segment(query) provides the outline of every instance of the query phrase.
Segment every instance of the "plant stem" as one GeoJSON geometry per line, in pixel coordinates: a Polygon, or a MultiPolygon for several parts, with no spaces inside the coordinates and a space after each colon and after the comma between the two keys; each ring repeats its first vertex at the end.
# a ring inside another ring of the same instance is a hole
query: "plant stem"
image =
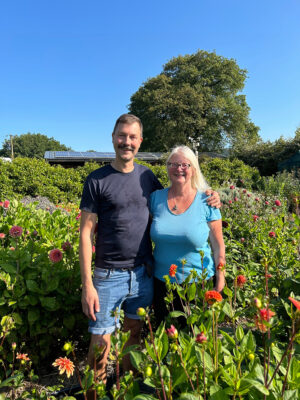
{"type": "MultiPolygon", "coordinates": [[[[285,387],[286,387],[287,379],[290,365],[292,358],[293,348],[293,344],[292,342],[291,348],[288,355],[288,363],[285,377],[282,390],[282,396],[284,395],[285,387]]],[[[294,318],[292,321],[292,336],[295,332],[295,329],[294,318]]]]}
{"type": "Polygon", "coordinates": [[[205,375],[205,358],[204,353],[205,355],[205,351],[203,348],[202,352],[203,356],[203,376],[204,392],[204,400],[206,400],[206,390],[205,375]]]}
{"type": "Polygon", "coordinates": [[[277,365],[271,378],[269,382],[267,383],[266,388],[268,389],[278,370],[283,360],[287,354],[290,348],[292,347],[293,343],[296,333],[297,332],[294,332],[286,349],[281,359],[277,365]]]}
{"type": "Polygon", "coordinates": [[[182,353],[180,349],[180,347],[178,352],[181,360],[181,361],[183,368],[188,379],[193,390],[194,392],[195,390],[195,389],[191,379],[185,367],[184,362],[182,357],[182,353]]]}
{"type": "MultiPolygon", "coordinates": [[[[160,378],[164,400],[168,400],[167,399],[164,386],[164,381],[162,375],[160,362],[155,344],[152,328],[149,315],[147,313],[147,320],[149,328],[151,340],[157,360],[158,367],[160,378]]],[[[157,389],[157,393],[160,400],[161,399],[159,393],[157,389]]]]}
{"type": "MultiPolygon", "coordinates": [[[[77,360],[75,353],[74,349],[73,351],[72,349],[72,355],[74,360],[76,375],[81,388],[83,389],[83,387],[79,371],[77,360]]],[[[83,393],[84,397],[85,400],[87,400],[86,393],[83,393]]],[[[95,394],[96,396],[96,392],[95,390],[95,394]]]]}

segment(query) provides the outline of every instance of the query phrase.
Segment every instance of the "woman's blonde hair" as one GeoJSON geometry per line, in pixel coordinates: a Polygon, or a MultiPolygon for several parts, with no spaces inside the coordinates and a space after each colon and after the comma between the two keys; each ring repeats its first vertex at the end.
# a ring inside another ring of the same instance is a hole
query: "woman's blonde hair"
{"type": "MultiPolygon", "coordinates": [[[[205,192],[208,189],[210,189],[210,187],[207,183],[202,173],[201,172],[199,165],[198,160],[194,152],[187,146],[181,145],[182,146],[177,146],[173,148],[170,154],[167,159],[166,164],[167,165],[173,155],[180,153],[181,154],[189,161],[193,170],[193,174],[191,180],[191,184],[194,189],[196,189],[201,192],[205,192]]],[[[168,172],[168,167],[167,170],[168,172]]]]}

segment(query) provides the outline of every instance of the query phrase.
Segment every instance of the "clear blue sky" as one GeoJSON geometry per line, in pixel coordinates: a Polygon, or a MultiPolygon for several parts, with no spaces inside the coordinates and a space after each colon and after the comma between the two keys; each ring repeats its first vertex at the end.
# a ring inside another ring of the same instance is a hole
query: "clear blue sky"
{"type": "Polygon", "coordinates": [[[60,0],[2,0],[0,7],[0,147],[9,134],[18,135],[29,132],[45,134],[76,150],[112,151],[111,134],[115,119],[126,111],[131,96],[143,82],[161,72],[163,64],[175,56],[194,53],[198,50],[215,51],[219,55],[235,59],[240,67],[248,70],[248,78],[243,92],[251,109],[251,120],[260,127],[260,134],[263,139],[273,141],[279,137],[292,138],[300,122],[300,6],[299,0],[151,0],[146,1],[60,0]]]}

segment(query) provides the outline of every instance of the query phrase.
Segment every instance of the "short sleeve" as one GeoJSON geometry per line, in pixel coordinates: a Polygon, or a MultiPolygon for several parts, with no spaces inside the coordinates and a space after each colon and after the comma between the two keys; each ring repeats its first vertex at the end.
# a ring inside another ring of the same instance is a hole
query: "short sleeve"
{"type": "Polygon", "coordinates": [[[149,209],[151,215],[153,216],[154,207],[156,195],[156,192],[152,192],[150,196],[149,209]]]}
{"type": "Polygon", "coordinates": [[[89,176],[86,181],[84,185],[81,201],[80,206],[81,211],[86,211],[92,213],[97,213],[98,215],[99,197],[97,193],[97,186],[95,180],[93,179],[89,176]]]}
{"type": "Polygon", "coordinates": [[[206,217],[207,221],[211,221],[218,220],[222,218],[220,210],[216,208],[209,206],[207,206],[206,217]]]}

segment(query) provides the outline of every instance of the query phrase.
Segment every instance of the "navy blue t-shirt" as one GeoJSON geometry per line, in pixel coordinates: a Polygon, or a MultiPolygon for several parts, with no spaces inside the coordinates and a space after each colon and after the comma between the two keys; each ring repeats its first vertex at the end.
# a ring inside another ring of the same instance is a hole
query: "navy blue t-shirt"
{"type": "Polygon", "coordinates": [[[96,246],[96,253],[95,266],[101,268],[120,268],[137,266],[150,261],[152,252],[149,231],[150,226],[149,219],[149,202],[150,194],[154,191],[162,188],[162,186],[151,170],[139,164],[134,163],[134,170],[129,173],[123,173],[116,170],[110,165],[105,166],[94,171],[88,176],[84,186],[80,207],[81,210],[98,214],[98,230],[96,246]]]}

